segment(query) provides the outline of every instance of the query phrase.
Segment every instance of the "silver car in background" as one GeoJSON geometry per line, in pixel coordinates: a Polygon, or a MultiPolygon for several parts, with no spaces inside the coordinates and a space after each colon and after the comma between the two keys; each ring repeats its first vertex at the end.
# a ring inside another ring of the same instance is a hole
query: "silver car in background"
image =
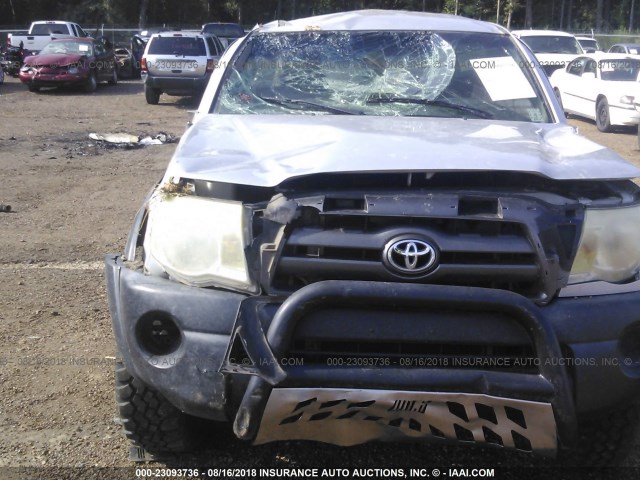
{"type": "Polygon", "coordinates": [[[175,31],[158,33],[152,35],[145,49],[141,62],[141,75],[144,82],[145,97],[148,104],[157,104],[162,93],[181,96],[197,96],[202,94],[215,67],[224,50],[220,40],[213,35],[190,32],[175,31]]]}

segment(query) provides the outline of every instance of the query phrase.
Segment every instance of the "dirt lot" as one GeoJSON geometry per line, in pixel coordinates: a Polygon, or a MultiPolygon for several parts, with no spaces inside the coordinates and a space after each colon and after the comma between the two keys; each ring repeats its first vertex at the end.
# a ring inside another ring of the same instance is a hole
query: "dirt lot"
{"type": "MultiPolygon", "coordinates": [[[[0,162],[1,168],[0,203],[10,204],[13,212],[0,214],[1,243],[0,258],[0,478],[18,478],[20,472],[14,467],[29,467],[25,478],[88,478],[96,474],[109,479],[125,470],[97,470],[92,467],[130,467],[128,445],[115,418],[112,369],[115,354],[102,270],[102,259],[106,253],[122,251],[130,222],[149,188],[160,176],[176,145],[169,144],[135,149],[104,149],[88,138],[89,132],[116,132],[181,135],[196,105],[184,99],[163,97],[159,106],[146,105],[140,82],[129,81],[113,86],[100,86],[94,95],[73,91],[28,92],[16,79],[8,78],[0,88],[0,162]],[[51,467],[71,467],[63,476],[51,467]]],[[[208,444],[198,457],[152,464],[158,466],[170,465],[251,468],[399,468],[437,468],[443,470],[455,467],[506,469],[526,465],[545,465],[526,456],[419,445],[371,445],[347,449],[291,442],[249,449],[237,441],[221,452],[208,444]]],[[[635,132],[600,134],[591,123],[572,120],[582,133],[613,148],[629,160],[640,164],[635,132]]],[[[636,455],[629,464],[640,468],[640,455],[636,455]]],[[[131,469],[125,474],[135,478],[131,469]]]]}

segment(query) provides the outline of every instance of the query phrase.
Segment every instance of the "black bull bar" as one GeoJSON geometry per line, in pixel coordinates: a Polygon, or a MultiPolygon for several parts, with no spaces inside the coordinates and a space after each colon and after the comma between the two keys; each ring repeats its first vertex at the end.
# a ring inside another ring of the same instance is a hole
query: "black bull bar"
{"type": "Polygon", "coordinates": [[[265,331],[258,315],[252,314],[252,307],[240,309],[221,371],[226,374],[252,374],[234,421],[234,432],[239,438],[247,440],[255,438],[268,399],[273,388],[304,385],[314,387],[330,382],[334,385],[425,391],[448,391],[464,388],[489,395],[549,402],[553,408],[559,438],[564,446],[575,444],[577,437],[577,421],[570,379],[555,332],[546,318],[542,309],[520,295],[507,291],[471,287],[334,280],[314,283],[297,291],[283,301],[265,331]],[[365,306],[372,309],[393,306],[397,308],[451,308],[472,312],[498,312],[507,315],[522,326],[530,336],[539,362],[539,375],[473,370],[414,368],[338,368],[321,365],[283,367],[282,362],[291,344],[297,324],[309,311],[328,306],[365,306]],[[240,341],[250,362],[238,363],[232,353],[240,341]]]}

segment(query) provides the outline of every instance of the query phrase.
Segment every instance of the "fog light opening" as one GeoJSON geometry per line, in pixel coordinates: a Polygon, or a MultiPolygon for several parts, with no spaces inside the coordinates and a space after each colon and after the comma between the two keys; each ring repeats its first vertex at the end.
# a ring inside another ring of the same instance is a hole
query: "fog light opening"
{"type": "Polygon", "coordinates": [[[182,336],[175,320],[165,313],[155,312],[151,312],[140,319],[137,326],[137,338],[141,347],[152,355],[167,355],[176,351],[180,346],[182,340],[182,336]]]}

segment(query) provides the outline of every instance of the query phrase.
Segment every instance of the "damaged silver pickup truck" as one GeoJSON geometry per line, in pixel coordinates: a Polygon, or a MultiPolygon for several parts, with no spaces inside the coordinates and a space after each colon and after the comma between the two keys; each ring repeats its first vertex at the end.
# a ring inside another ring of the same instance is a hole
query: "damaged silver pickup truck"
{"type": "Polygon", "coordinates": [[[232,45],[213,74],[203,99],[165,174],[135,218],[124,253],[106,256],[109,303],[121,362],[116,373],[116,397],[127,437],[151,453],[191,450],[198,417],[233,424],[234,435],[257,444],[298,438],[348,446],[376,440],[406,440],[480,444],[567,458],[579,451],[590,464],[612,463],[623,457],[635,424],[640,376],[640,189],[631,181],[640,171],[610,151],[582,137],[568,125],[548,82],[527,48],[500,26],[452,16],[406,12],[358,11],[263,25],[232,45]]]}

